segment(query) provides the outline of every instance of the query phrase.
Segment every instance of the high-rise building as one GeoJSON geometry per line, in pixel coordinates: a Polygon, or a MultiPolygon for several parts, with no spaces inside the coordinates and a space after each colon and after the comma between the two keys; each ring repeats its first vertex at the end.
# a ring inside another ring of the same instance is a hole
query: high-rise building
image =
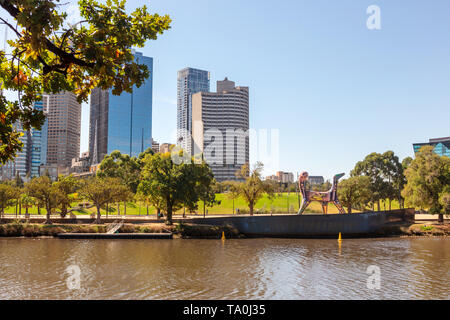
{"type": "Polygon", "coordinates": [[[47,140],[47,159],[46,164],[70,168],[72,159],[78,156],[80,151],[81,112],[81,105],[77,100],[75,94],[71,92],[61,92],[61,93],[44,96],[44,101],[48,98],[47,111],[47,116],[48,126],[47,131],[48,135],[47,140]]]}
{"type": "Polygon", "coordinates": [[[171,152],[173,147],[175,147],[175,145],[173,144],[167,143],[163,143],[160,145],[159,152],[162,153],[166,153],[171,152]]]}
{"type": "MultiPolygon", "coordinates": [[[[31,133],[31,162],[30,169],[31,177],[35,177],[40,176],[40,166],[46,164],[47,158],[47,140],[48,122],[47,116],[45,120],[43,125],[40,130],[32,128],[31,133]]],[[[33,108],[43,111],[46,116],[48,113],[48,95],[44,95],[43,100],[41,101],[36,101],[33,108]]]]}
{"type": "Polygon", "coordinates": [[[152,149],[154,153],[158,153],[160,150],[160,146],[158,142],[152,139],[152,149]]]}
{"type": "Polygon", "coordinates": [[[210,92],[210,72],[191,68],[186,68],[178,71],[177,86],[177,145],[184,149],[188,154],[192,154],[192,94],[199,92],[210,92]]]}
{"type": "Polygon", "coordinates": [[[112,89],[106,90],[96,88],[92,91],[90,99],[90,117],[89,140],[89,150],[93,164],[100,163],[105,155],[109,154],[113,151],[117,150],[124,154],[128,154],[131,156],[138,156],[139,154],[152,146],[152,99],[153,77],[153,58],[144,56],[141,52],[133,52],[137,63],[146,65],[150,73],[149,78],[138,88],[133,86],[133,93],[124,92],[118,96],[112,94],[112,89]]]}
{"type": "Polygon", "coordinates": [[[292,172],[287,172],[279,171],[274,175],[273,175],[266,177],[267,180],[271,180],[282,183],[293,183],[294,181],[294,176],[292,172]]]}
{"type": "Polygon", "coordinates": [[[249,126],[249,91],[248,87],[236,87],[234,82],[225,78],[225,81],[217,81],[217,92],[201,92],[197,93],[192,96],[192,126],[194,149],[194,154],[196,155],[201,153],[206,161],[210,166],[217,181],[236,180],[235,174],[244,164],[249,162],[249,138],[248,134],[249,126]]]}
{"type": "Polygon", "coordinates": [[[18,173],[24,181],[26,177],[30,170],[30,163],[31,161],[30,156],[31,136],[29,131],[23,130],[22,126],[19,121],[14,125],[14,129],[18,132],[22,133],[22,135],[19,139],[23,144],[22,150],[18,152],[15,158],[11,160],[0,166],[0,174],[1,180],[10,180],[14,178],[18,173]]]}
{"type": "Polygon", "coordinates": [[[431,139],[430,138],[428,143],[417,143],[413,144],[414,154],[418,153],[421,147],[429,145],[434,147],[434,153],[435,153],[441,156],[445,156],[450,157],[450,137],[445,137],[443,138],[439,138],[431,139]]]}

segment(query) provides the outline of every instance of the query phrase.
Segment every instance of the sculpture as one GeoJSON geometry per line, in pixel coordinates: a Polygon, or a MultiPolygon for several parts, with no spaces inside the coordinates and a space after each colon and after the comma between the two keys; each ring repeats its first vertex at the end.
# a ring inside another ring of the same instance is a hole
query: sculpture
{"type": "Polygon", "coordinates": [[[326,215],[328,210],[328,205],[330,202],[334,204],[339,211],[339,213],[345,214],[345,211],[339,201],[337,193],[338,180],[346,174],[343,173],[337,174],[333,177],[333,181],[332,186],[330,190],[326,192],[320,192],[316,191],[306,190],[306,182],[309,176],[307,172],[302,172],[300,176],[298,182],[300,191],[302,195],[302,203],[299,210],[298,214],[302,214],[312,201],[317,201],[321,203],[323,212],[326,215]]]}

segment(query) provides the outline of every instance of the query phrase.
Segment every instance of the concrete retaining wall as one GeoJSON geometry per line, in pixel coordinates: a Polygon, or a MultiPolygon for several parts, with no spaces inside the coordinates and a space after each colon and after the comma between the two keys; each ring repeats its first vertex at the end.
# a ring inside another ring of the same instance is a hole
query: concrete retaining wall
{"type": "Polygon", "coordinates": [[[384,226],[390,223],[407,221],[414,217],[413,211],[403,210],[398,210],[390,212],[372,212],[351,214],[309,215],[291,215],[269,216],[239,216],[211,218],[204,219],[200,218],[189,219],[184,221],[197,224],[218,225],[229,225],[234,227],[242,233],[248,236],[292,237],[337,237],[340,231],[343,235],[352,236],[360,236],[370,234],[375,234],[384,226]]]}

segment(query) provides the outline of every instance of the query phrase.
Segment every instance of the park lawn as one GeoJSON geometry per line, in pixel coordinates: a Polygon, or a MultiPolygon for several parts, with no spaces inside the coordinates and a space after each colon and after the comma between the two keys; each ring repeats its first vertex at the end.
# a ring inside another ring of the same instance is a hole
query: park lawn
{"type": "MultiPolygon", "coordinates": [[[[289,213],[297,213],[299,208],[299,201],[296,193],[285,193],[281,194],[277,194],[273,199],[269,199],[265,194],[257,203],[255,207],[255,213],[259,208],[268,213],[273,210],[276,213],[287,213],[289,207],[289,213]]],[[[217,194],[215,199],[221,203],[210,207],[206,208],[209,215],[221,215],[233,213],[233,200],[230,199],[227,194],[217,194]]],[[[127,205],[127,215],[139,215],[143,216],[147,214],[146,205],[137,203],[129,202],[127,205]]],[[[322,209],[320,203],[316,202],[312,202],[305,213],[321,213],[322,209]]],[[[248,211],[248,207],[243,198],[240,197],[234,201],[234,208],[248,211]]],[[[84,209],[72,212],[76,215],[83,215],[96,213],[96,207],[88,209],[84,209]]],[[[113,203],[110,207],[109,214],[113,215],[117,215],[117,205],[113,203]]],[[[329,204],[328,213],[338,213],[337,209],[333,204],[329,204]]],[[[29,214],[38,214],[37,206],[28,209],[29,214]]],[[[156,208],[149,205],[149,215],[156,215],[156,208]]],[[[200,200],[197,213],[203,215],[203,204],[200,200]]],[[[5,210],[5,213],[15,214],[15,207],[10,207],[5,210]]],[[[398,201],[392,201],[391,208],[394,210],[399,208],[398,201]]],[[[120,214],[124,215],[124,204],[120,203],[120,214]]],[[[41,215],[46,214],[46,210],[41,207],[41,215]]],[[[101,214],[106,216],[106,210],[101,209],[101,214]]],[[[182,214],[183,208],[175,213],[182,214]]],[[[388,200],[385,205],[387,211],[388,209],[388,200]]],[[[25,214],[25,208],[22,208],[22,214],[25,214]]],[[[383,202],[380,209],[384,209],[383,202]]],[[[359,212],[354,209],[353,212],[359,212]]]]}

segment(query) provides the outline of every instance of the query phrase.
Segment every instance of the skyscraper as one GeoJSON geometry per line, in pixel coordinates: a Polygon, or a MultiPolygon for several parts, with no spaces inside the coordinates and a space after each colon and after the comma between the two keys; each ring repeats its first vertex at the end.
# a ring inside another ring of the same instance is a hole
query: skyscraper
{"type": "Polygon", "coordinates": [[[192,94],[199,92],[210,92],[210,72],[191,68],[186,68],[178,71],[177,86],[177,145],[181,146],[188,154],[192,154],[192,98],[192,94]]]}
{"type": "Polygon", "coordinates": [[[249,126],[249,91],[248,87],[235,87],[235,83],[225,78],[225,80],[217,82],[217,92],[201,92],[197,93],[192,96],[192,126],[194,149],[194,154],[202,153],[204,158],[211,168],[217,181],[236,180],[235,174],[244,164],[249,162],[249,138],[248,134],[249,126]]]}
{"type": "MultiPolygon", "coordinates": [[[[40,166],[46,164],[47,158],[47,139],[48,121],[47,117],[43,125],[40,130],[32,128],[31,133],[31,163],[30,167],[31,173],[31,177],[36,177],[40,175],[40,166]]],[[[43,101],[36,101],[34,105],[34,109],[42,110],[46,116],[47,116],[48,112],[48,95],[44,95],[43,101]]]]}
{"type": "Polygon", "coordinates": [[[112,94],[112,89],[106,90],[96,88],[92,91],[90,99],[89,151],[92,159],[92,164],[96,164],[102,161],[103,157],[113,151],[117,150],[124,154],[128,154],[131,156],[136,156],[152,146],[152,99],[153,77],[153,58],[144,56],[142,53],[136,52],[134,54],[137,63],[146,65],[151,75],[140,88],[134,87],[132,93],[123,92],[119,97],[112,94]]]}
{"type": "Polygon", "coordinates": [[[48,122],[47,155],[47,159],[46,163],[50,165],[56,165],[62,167],[70,167],[72,159],[79,156],[80,148],[81,114],[81,104],[77,102],[75,94],[71,92],[62,92],[57,94],[52,94],[45,96],[48,100],[47,120],[48,122]]]}
{"type": "Polygon", "coordinates": [[[0,176],[1,180],[9,180],[13,179],[18,173],[24,181],[30,169],[30,151],[31,139],[30,132],[23,130],[21,123],[19,122],[14,124],[14,129],[23,134],[19,139],[23,144],[22,150],[18,152],[15,158],[11,160],[0,166],[0,176]]]}

